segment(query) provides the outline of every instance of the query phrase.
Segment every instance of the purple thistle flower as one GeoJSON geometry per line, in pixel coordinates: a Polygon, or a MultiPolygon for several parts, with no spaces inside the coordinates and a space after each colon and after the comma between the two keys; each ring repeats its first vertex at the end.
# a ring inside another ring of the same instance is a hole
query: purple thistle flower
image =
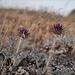
{"type": "Polygon", "coordinates": [[[61,35],[63,31],[64,30],[62,25],[59,23],[55,25],[52,27],[53,32],[59,35],[61,35]]]}
{"type": "Polygon", "coordinates": [[[23,29],[19,29],[19,33],[21,37],[22,36],[24,38],[28,36],[29,34],[27,29],[25,28],[21,28],[23,29]]]}

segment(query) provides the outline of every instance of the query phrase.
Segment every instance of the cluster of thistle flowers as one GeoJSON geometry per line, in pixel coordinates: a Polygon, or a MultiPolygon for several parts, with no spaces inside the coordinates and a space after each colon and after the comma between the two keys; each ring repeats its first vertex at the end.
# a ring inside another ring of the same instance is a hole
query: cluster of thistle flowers
{"type": "MultiPolygon", "coordinates": [[[[21,37],[17,46],[17,50],[16,53],[20,52],[19,51],[20,46],[22,41],[22,39],[24,39],[28,37],[30,33],[29,34],[29,30],[24,27],[24,28],[19,29],[19,33],[20,37],[21,37]]],[[[52,32],[57,33],[55,34],[61,35],[63,31],[64,30],[62,25],[59,23],[53,26],[52,27],[52,32]]],[[[14,65],[16,61],[16,60],[15,58],[14,61],[14,65]]]]}
{"type": "MultiPolygon", "coordinates": [[[[52,25],[51,31],[56,34],[61,35],[63,33],[64,29],[62,24],[58,23],[56,25],[55,23],[53,27],[52,25]]],[[[22,38],[24,38],[28,37],[29,33],[27,29],[25,28],[23,28],[19,30],[19,33],[22,38]]]]}

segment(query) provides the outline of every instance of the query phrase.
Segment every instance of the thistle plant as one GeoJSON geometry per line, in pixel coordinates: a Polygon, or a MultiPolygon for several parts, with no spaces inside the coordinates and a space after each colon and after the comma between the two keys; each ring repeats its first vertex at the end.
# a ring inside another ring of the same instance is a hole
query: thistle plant
{"type": "MultiPolygon", "coordinates": [[[[51,29],[53,33],[59,35],[59,38],[61,36],[64,30],[63,26],[59,23],[53,26],[52,27],[51,29]]],[[[53,55],[58,53],[53,51],[56,41],[56,38],[54,38],[54,42],[53,42],[51,50],[49,52],[49,56],[48,61],[47,61],[45,70],[43,70],[43,74],[44,73],[46,72],[48,67],[53,55]]],[[[55,34],[55,36],[56,36],[56,35],[55,34]]],[[[62,37],[62,39],[63,39],[63,38],[62,37]]]]}
{"type": "MultiPolygon", "coordinates": [[[[28,30],[26,28],[22,28],[20,29],[19,30],[19,35],[20,37],[19,42],[17,46],[17,48],[16,55],[19,51],[19,49],[23,39],[27,38],[29,34],[28,30]]],[[[16,60],[14,57],[14,63],[12,64],[15,64],[15,60],[16,60]]]]}
{"type": "Polygon", "coordinates": [[[23,29],[19,29],[19,31],[20,39],[18,44],[16,53],[18,53],[20,45],[22,41],[22,39],[26,39],[24,38],[28,37],[29,34],[27,29],[25,28],[21,28],[23,29]]]}

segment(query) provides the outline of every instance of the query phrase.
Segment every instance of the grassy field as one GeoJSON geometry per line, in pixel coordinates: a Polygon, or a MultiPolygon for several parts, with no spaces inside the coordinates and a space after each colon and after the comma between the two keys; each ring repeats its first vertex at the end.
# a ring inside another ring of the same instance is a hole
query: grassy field
{"type": "MultiPolygon", "coordinates": [[[[4,59],[7,60],[10,56],[10,58],[14,58],[14,59],[16,62],[16,65],[18,65],[21,60],[25,57],[26,54],[25,53],[23,58],[22,57],[18,60],[19,59],[15,59],[14,56],[16,51],[19,47],[19,53],[17,54],[16,55],[19,55],[21,53],[27,51],[25,52],[30,51],[28,52],[35,56],[37,55],[34,55],[35,51],[37,51],[36,48],[40,51],[46,54],[50,58],[46,59],[46,63],[47,63],[45,67],[42,67],[44,70],[46,66],[46,69],[48,69],[49,63],[47,61],[53,58],[50,56],[52,56],[56,59],[58,59],[58,61],[54,60],[53,62],[57,65],[63,65],[64,67],[69,68],[73,68],[72,70],[74,69],[75,72],[75,63],[68,63],[68,62],[72,61],[75,62],[75,10],[74,10],[67,16],[63,16],[59,14],[53,13],[52,12],[48,13],[47,11],[35,11],[33,10],[31,11],[27,9],[23,10],[19,9],[4,9],[0,8],[0,58],[2,55],[7,58],[4,59]],[[51,30],[51,27],[55,24],[56,24],[59,23],[63,25],[64,29],[63,38],[58,36],[55,36],[55,32],[54,34],[51,30]],[[19,34],[19,29],[21,28],[24,27],[28,29],[30,34],[29,34],[28,38],[22,40],[21,44],[19,43],[20,39],[19,34]],[[54,39],[56,40],[55,44],[53,43],[54,39]],[[52,49],[51,49],[54,44],[53,51],[52,50],[52,49]],[[61,50],[64,49],[63,51],[65,52],[62,52],[61,50]],[[67,62],[67,64],[65,67],[66,62],[67,62]],[[53,52],[58,51],[55,53],[53,52]],[[52,51],[51,53],[49,52],[52,51]],[[13,57],[11,57],[12,55],[13,57]],[[62,62],[63,61],[65,62],[62,62]]],[[[29,74],[30,75],[41,75],[40,69],[38,68],[37,67],[34,71],[37,69],[38,70],[37,73],[39,74],[31,74],[32,72],[35,73],[30,69],[32,71],[26,70],[29,74]]],[[[71,72],[68,74],[64,71],[59,74],[56,74],[56,68],[54,74],[55,75],[63,75],[65,73],[65,74],[64,75],[69,75],[71,75],[71,72]]],[[[1,75],[4,73],[4,75],[6,75],[7,71],[7,69],[5,72],[4,67],[2,67],[2,69],[0,71],[2,71],[1,75]]],[[[54,73],[50,72],[49,74],[43,74],[46,75],[51,75],[54,73]]],[[[10,70],[11,74],[9,75],[14,75],[10,70]]],[[[20,63],[21,66],[23,66],[23,63],[20,63]]],[[[22,75],[23,74],[16,74],[18,75],[22,75]]],[[[35,64],[38,65],[38,63],[35,64]]],[[[40,52],[39,53],[41,56],[40,52]]],[[[38,58],[40,59],[39,56],[38,58]]],[[[2,61],[1,58],[0,60],[2,61]]],[[[24,75],[28,75],[26,74],[25,74],[24,75]]],[[[17,57],[19,56],[16,56],[17,57]]]]}
{"type": "Polygon", "coordinates": [[[52,34],[50,31],[50,26],[55,24],[57,23],[61,23],[66,29],[66,33],[64,34],[68,36],[69,35],[75,34],[75,28],[74,30],[75,26],[74,23],[75,25],[75,17],[71,15],[66,17],[59,15],[60,14],[56,15],[55,13],[48,13],[45,11],[36,11],[22,10],[14,9],[16,10],[12,9],[0,9],[0,26],[1,26],[0,28],[1,32],[2,32],[7,35],[11,35],[13,36],[17,35],[18,28],[23,27],[25,27],[29,29],[31,27],[32,27],[32,31],[31,29],[30,34],[31,32],[30,37],[32,40],[32,42],[36,42],[38,39],[38,43],[37,47],[41,41],[40,38],[43,39],[46,37],[47,38],[49,38],[50,34],[51,36],[52,34]],[[36,35],[37,32],[37,37],[36,35]]]}

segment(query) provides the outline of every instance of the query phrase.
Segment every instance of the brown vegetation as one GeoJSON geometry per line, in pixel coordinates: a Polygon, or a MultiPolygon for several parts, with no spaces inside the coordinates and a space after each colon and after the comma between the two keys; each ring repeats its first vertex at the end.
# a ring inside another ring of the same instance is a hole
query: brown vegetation
{"type": "MultiPolygon", "coordinates": [[[[48,13],[44,11],[35,11],[31,10],[33,11],[25,10],[11,9],[0,9],[0,30],[2,34],[3,32],[3,35],[8,35],[14,36],[18,34],[18,32],[17,34],[18,28],[22,27],[26,27],[26,28],[30,29],[30,35],[29,39],[30,41],[35,43],[37,46],[38,47],[39,47],[42,40],[48,39],[51,34],[52,36],[52,33],[50,31],[50,26],[56,24],[56,23],[60,23],[63,24],[63,25],[66,29],[66,33],[64,34],[69,35],[75,34],[75,29],[74,31],[75,25],[74,26],[75,21],[73,20],[75,20],[73,16],[72,17],[70,16],[64,17],[58,14],[57,16],[55,13],[48,13]]],[[[4,36],[1,38],[3,39],[4,36]]]]}

